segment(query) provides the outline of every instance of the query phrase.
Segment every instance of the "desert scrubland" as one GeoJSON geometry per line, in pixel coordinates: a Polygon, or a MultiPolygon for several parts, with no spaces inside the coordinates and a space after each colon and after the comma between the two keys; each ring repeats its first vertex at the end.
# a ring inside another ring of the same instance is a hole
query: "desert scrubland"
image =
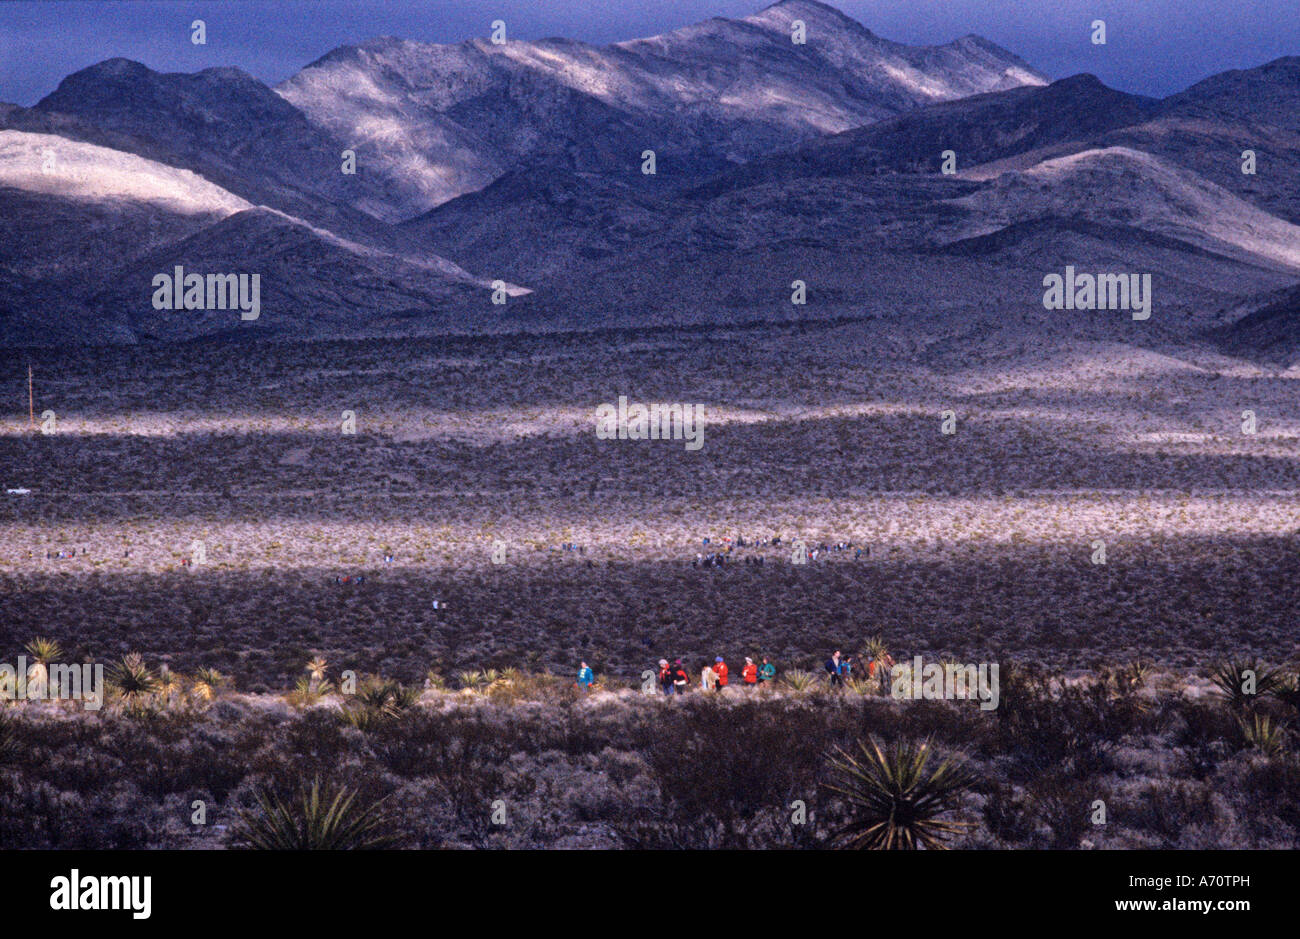
{"type": "Polygon", "coordinates": [[[609,674],[631,677],[661,655],[768,654],[787,663],[820,661],[830,646],[880,632],[908,654],[1026,657],[1067,668],[1138,656],[1184,668],[1232,651],[1284,659],[1296,652],[1298,458],[1293,376],[1211,356],[1085,346],[1028,366],[1012,357],[919,368],[872,355],[868,326],[825,326],[558,337],[262,347],[255,358],[217,347],[36,357],[40,410],[58,415],[53,435],[31,434],[11,416],[0,441],[4,485],[33,490],[0,503],[0,641],[14,649],[38,633],[97,656],[139,651],[181,667],[218,666],[250,692],[280,689],[312,650],[409,681],[435,665],[448,670],[526,663],[567,673],[581,656],[609,674]],[[690,452],[681,441],[596,440],[593,410],[623,395],[634,401],[703,403],[707,415],[703,448],[690,452]],[[735,549],[730,567],[693,569],[689,561],[725,536],[783,543],[735,549]],[[822,552],[803,567],[789,563],[794,538],[810,547],[849,541],[865,551],[822,552]],[[204,542],[204,563],[183,567],[194,541],[204,542]],[[340,432],[343,411],[356,413],[356,435],[340,432]],[[955,411],[955,434],[941,434],[942,412],[955,411]],[[1244,410],[1256,414],[1256,433],[1242,433],[1244,410]],[[365,582],[339,585],[333,578],[359,574],[365,582]]]}
{"type": "Polygon", "coordinates": [[[870,734],[892,742],[926,739],[977,772],[952,809],[970,824],[946,842],[966,846],[1280,846],[1296,841],[1292,666],[1300,569],[1294,376],[1193,347],[1157,349],[1080,343],[1049,356],[938,351],[924,367],[889,357],[887,325],[846,322],[550,336],[258,346],[32,353],[38,411],[56,412],[54,433],[33,433],[11,411],[0,437],[0,474],[11,493],[0,504],[0,645],[11,662],[35,636],[58,641],[63,662],[106,662],[113,692],[101,713],[33,702],[5,708],[6,759],[24,766],[6,793],[10,845],[218,846],[238,842],[257,799],[320,778],[381,806],[406,846],[823,846],[852,811],[832,792],[834,749],[870,734]],[[896,658],[1000,663],[1002,702],[990,713],[967,701],[893,701],[866,684],[835,693],[821,679],[821,662],[834,647],[856,652],[878,635],[896,658]],[[744,655],[772,657],[780,688],[669,701],[640,695],[641,675],[663,655],[697,669],[722,653],[737,674],[744,655]],[[593,412],[618,398],[705,405],[704,443],[596,439],[593,412]],[[1236,704],[1211,683],[1214,667],[1228,661],[1279,669],[1273,696],[1236,704]],[[691,566],[725,537],[746,539],[723,568],[691,566]],[[580,659],[594,666],[602,690],[581,701],[571,684],[580,659]],[[1083,826],[1076,807],[1107,799],[1113,824],[1083,826]],[[814,825],[791,828],[787,805],[798,798],[818,808],[814,825]],[[213,807],[212,825],[195,828],[185,807],[198,798],[213,807]],[[364,678],[357,698],[337,693],[344,669],[364,678]],[[484,821],[499,798],[518,824],[484,821]],[[316,658],[328,664],[314,685],[303,668],[316,658]],[[819,555],[791,563],[793,539],[819,555]],[[944,410],[955,411],[955,434],[940,433],[944,410]],[[342,433],[343,411],[355,412],[356,434],[342,433]],[[1256,433],[1242,433],[1244,410],[1256,413],[1256,433]]]}

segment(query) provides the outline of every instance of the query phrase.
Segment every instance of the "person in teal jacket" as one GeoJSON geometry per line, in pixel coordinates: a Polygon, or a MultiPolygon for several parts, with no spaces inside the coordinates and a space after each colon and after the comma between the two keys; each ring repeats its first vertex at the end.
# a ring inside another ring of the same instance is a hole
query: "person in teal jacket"
{"type": "Polygon", "coordinates": [[[580,663],[580,669],[578,673],[577,684],[584,693],[589,691],[594,682],[594,672],[585,661],[580,663]]]}
{"type": "Polygon", "coordinates": [[[775,680],[776,666],[770,662],[767,656],[763,656],[763,662],[758,671],[759,683],[775,680]]]}

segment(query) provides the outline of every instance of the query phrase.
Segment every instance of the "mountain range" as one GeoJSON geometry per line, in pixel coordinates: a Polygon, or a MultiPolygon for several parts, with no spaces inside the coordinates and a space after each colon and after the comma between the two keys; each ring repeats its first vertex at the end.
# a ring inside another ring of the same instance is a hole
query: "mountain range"
{"type": "Polygon", "coordinates": [[[973,344],[1066,336],[1152,343],[1197,341],[1285,368],[1300,358],[1295,293],[1300,267],[1300,57],[1214,76],[1162,101],[1123,93],[1086,74],[1051,80],[1011,53],[975,35],[930,48],[894,43],[815,0],[784,0],[742,20],[714,19],[656,37],[599,46],[563,39],[437,45],[385,37],[335,49],[273,89],[234,67],[167,75],[119,58],[71,74],[31,108],[0,104],[0,343],[11,346],[179,341],[208,336],[339,337],[852,317],[878,322],[882,342],[905,347],[925,331],[973,344]],[[1156,290],[1152,320],[1136,324],[1108,311],[1046,311],[1043,276],[1066,269],[1151,273],[1156,290]],[[216,310],[158,311],[150,304],[152,277],[179,264],[192,271],[261,273],[263,314],[254,322],[216,310]],[[806,284],[807,304],[790,303],[794,281],[806,284]],[[1255,173],[1241,172],[1250,150],[1255,173]]]}

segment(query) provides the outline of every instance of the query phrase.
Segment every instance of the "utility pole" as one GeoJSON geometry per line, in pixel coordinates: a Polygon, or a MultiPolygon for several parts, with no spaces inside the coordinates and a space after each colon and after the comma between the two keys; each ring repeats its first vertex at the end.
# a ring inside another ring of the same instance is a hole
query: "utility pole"
{"type": "Polygon", "coordinates": [[[34,417],[34,404],[32,374],[32,367],[29,361],[28,370],[29,411],[29,423],[30,429],[34,432],[36,427],[34,417]]]}

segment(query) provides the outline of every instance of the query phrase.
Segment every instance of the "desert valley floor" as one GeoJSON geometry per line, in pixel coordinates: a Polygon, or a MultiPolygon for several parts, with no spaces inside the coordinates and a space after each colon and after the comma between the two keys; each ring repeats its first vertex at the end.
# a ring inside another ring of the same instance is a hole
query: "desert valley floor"
{"type": "Polygon", "coordinates": [[[1300,646],[1293,622],[1300,588],[1300,419],[1294,407],[1299,373],[1265,369],[1203,349],[1060,342],[1047,354],[1032,340],[995,347],[921,340],[876,322],[837,322],[546,335],[242,346],[238,344],[33,353],[37,412],[55,411],[54,433],[31,433],[24,413],[27,354],[5,355],[12,404],[0,428],[0,479],[11,492],[0,503],[0,644],[13,650],[37,634],[61,640],[71,661],[137,652],[180,670],[212,665],[248,692],[287,690],[313,652],[338,665],[414,681],[435,670],[512,666],[569,674],[584,657],[602,674],[630,682],[661,656],[768,655],[785,666],[815,667],[834,645],[856,649],[867,635],[883,634],[897,655],[954,656],[963,661],[1026,659],[1063,669],[1142,658],[1180,669],[1239,653],[1286,661],[1300,646]],[[703,449],[688,452],[681,441],[596,440],[594,409],[618,400],[703,403],[707,417],[703,449]],[[730,565],[702,570],[689,562],[726,536],[782,544],[734,549],[730,565]],[[789,543],[855,545],[794,566],[789,543]],[[955,434],[940,433],[943,411],[955,411],[955,434]],[[356,434],[342,433],[343,411],[355,412],[356,434]],[[1256,433],[1243,433],[1243,411],[1254,412],[1256,433]],[[182,563],[201,540],[202,564],[182,563]]]}

